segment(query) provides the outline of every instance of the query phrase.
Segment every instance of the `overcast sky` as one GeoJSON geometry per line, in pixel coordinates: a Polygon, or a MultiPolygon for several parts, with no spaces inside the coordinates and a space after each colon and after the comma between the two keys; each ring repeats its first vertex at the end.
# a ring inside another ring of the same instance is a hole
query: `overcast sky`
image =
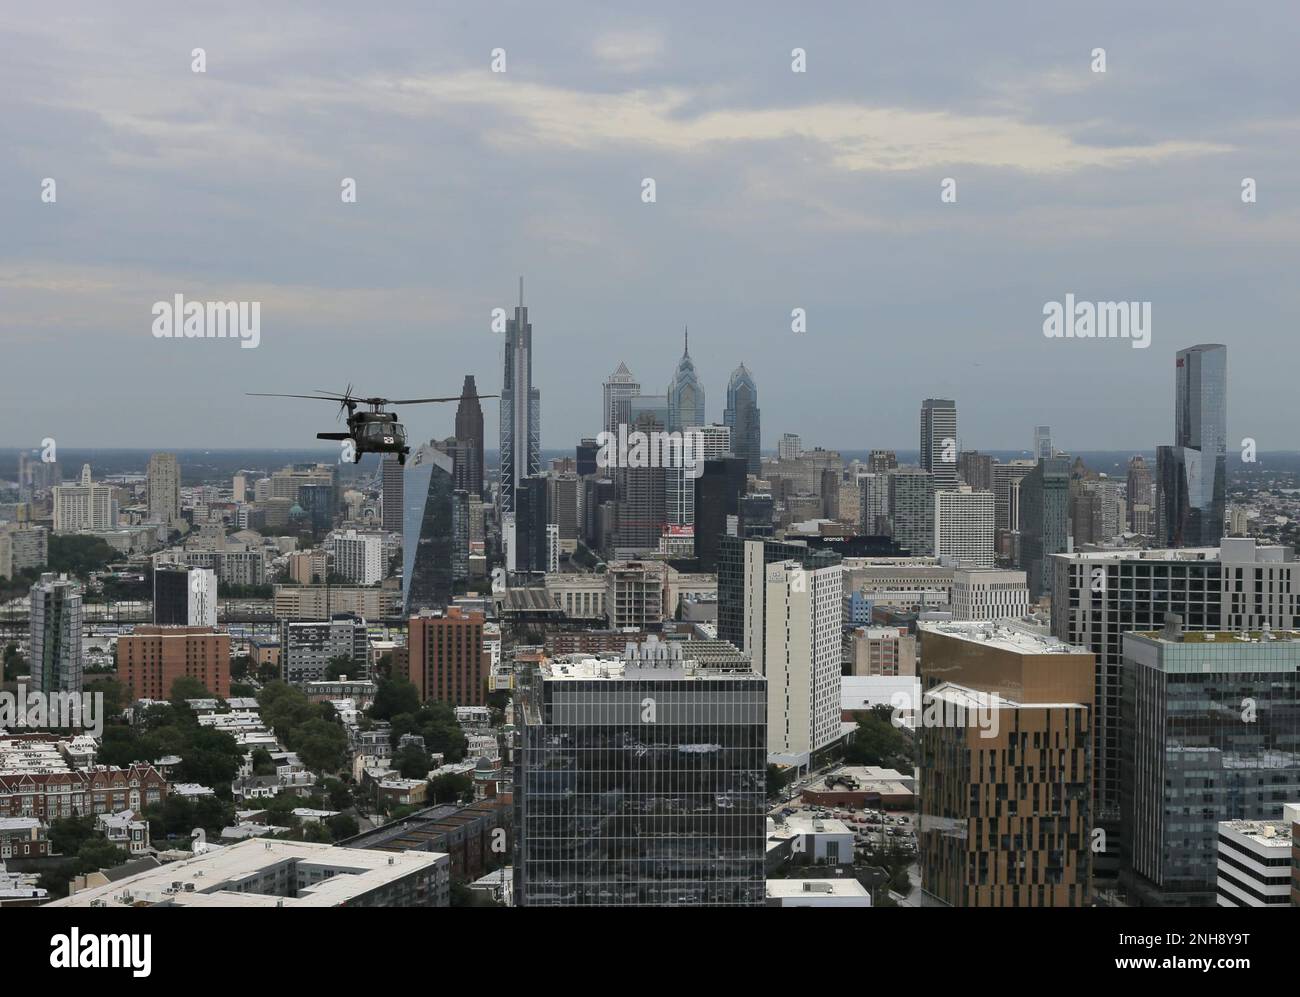
{"type": "MultiPolygon", "coordinates": [[[[0,444],[30,447],[51,436],[65,447],[301,446],[334,423],[326,404],[243,397],[245,391],[357,390],[396,397],[455,393],[469,371],[483,392],[499,391],[502,337],[490,330],[491,309],[513,306],[521,273],[531,313],[545,447],[563,447],[599,428],[601,380],[623,360],[652,392],[666,389],[688,324],[711,421],[721,421],[728,373],[743,360],[758,381],[765,447],[789,430],[825,447],[916,446],[921,398],[955,397],[963,448],[1028,448],[1034,423],[1050,423],[1063,449],[1147,449],[1172,437],[1174,351],[1202,341],[1229,344],[1229,442],[1251,435],[1262,450],[1298,449],[1294,382],[1300,222],[1297,5],[1089,4],[909,3],[371,4],[233,4],[199,14],[176,4],[5,4],[0,47],[0,444]],[[153,337],[151,306],[180,293],[191,299],[261,301],[261,345],[153,337]],[[1079,299],[1151,301],[1152,343],[1045,338],[1042,308],[1070,291],[1079,299]],[[1242,178],[1256,180],[1258,203],[1242,203],[1242,178]],[[356,179],[357,203],[342,203],[342,178],[356,179]],[[957,203],[940,202],[943,178],[956,180],[957,203]],[[806,309],[807,333],[790,331],[793,308],[806,309]],[[793,48],[806,50],[806,73],[791,72],[793,48]],[[42,203],[42,179],[55,179],[57,201],[42,203]],[[192,72],[192,49],[205,49],[206,73],[192,72]],[[657,201],[642,202],[643,178],[654,178],[657,201]],[[1105,48],[1106,73],[1093,72],[1093,49],[1105,48]],[[505,50],[506,72],[491,72],[496,48],[505,50]]],[[[454,406],[417,406],[400,412],[414,437],[450,435],[454,406]]],[[[486,403],[488,447],[496,445],[496,402],[486,403]]]]}

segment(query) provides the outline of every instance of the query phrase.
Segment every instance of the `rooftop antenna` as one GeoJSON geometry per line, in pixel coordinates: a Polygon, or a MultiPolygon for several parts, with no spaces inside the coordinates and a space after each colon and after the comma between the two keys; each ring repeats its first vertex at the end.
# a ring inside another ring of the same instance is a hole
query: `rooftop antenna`
{"type": "Polygon", "coordinates": [[[689,335],[688,326],[684,326],[684,355],[689,356],[689,335]]]}
{"type": "Polygon", "coordinates": [[[524,295],[523,288],[523,276],[521,275],[519,279],[519,306],[522,310],[523,306],[524,295]]]}

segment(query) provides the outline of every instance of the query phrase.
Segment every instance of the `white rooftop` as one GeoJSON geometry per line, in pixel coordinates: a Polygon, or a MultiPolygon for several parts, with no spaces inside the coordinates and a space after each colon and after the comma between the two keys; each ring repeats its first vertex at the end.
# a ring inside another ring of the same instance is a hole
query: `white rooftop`
{"type": "Polygon", "coordinates": [[[918,623],[918,629],[922,634],[931,633],[976,642],[1014,653],[1027,654],[1091,654],[1084,648],[1067,644],[1054,637],[1043,635],[1026,628],[1016,626],[1005,621],[944,621],[918,623]]]}

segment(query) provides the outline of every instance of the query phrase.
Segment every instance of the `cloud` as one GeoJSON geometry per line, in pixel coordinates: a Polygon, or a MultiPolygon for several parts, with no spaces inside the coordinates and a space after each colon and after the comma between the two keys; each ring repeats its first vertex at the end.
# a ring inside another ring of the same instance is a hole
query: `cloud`
{"type": "Polygon", "coordinates": [[[665,48],[664,38],[659,33],[647,31],[612,31],[597,36],[592,43],[591,52],[605,69],[629,73],[643,71],[658,65],[665,48]]]}

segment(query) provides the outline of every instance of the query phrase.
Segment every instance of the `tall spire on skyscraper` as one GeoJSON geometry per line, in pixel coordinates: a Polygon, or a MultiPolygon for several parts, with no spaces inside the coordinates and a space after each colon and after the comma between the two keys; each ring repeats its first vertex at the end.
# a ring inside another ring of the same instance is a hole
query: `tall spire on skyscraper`
{"type": "Polygon", "coordinates": [[[705,396],[689,354],[689,329],[684,326],[684,351],[668,389],[669,430],[677,431],[705,424],[705,396]]]}

